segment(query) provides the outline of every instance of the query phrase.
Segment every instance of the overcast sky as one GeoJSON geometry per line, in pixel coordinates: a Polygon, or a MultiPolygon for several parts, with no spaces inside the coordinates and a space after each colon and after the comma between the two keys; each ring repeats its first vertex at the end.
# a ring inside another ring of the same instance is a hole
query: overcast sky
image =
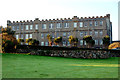
{"type": "Polygon", "coordinates": [[[74,16],[83,17],[102,16],[106,16],[104,15],[108,14],[112,15],[110,16],[112,24],[113,30],[113,40],[118,40],[118,1],[120,0],[0,0],[0,26],[2,26],[6,27],[7,21],[8,20],[14,21],[27,20],[34,20],[35,18],[39,18],[40,20],[45,19],[49,19],[66,18],[72,18],[74,16]]]}

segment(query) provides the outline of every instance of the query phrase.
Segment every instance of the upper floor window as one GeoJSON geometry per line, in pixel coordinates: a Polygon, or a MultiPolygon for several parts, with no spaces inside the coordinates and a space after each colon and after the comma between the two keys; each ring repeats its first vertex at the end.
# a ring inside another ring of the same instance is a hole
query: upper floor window
{"type": "Polygon", "coordinates": [[[38,24],[36,24],[35,27],[35,29],[38,29],[38,24]]]}
{"type": "Polygon", "coordinates": [[[84,25],[84,27],[87,27],[87,22],[85,22],[84,25]]]}
{"type": "Polygon", "coordinates": [[[32,34],[31,33],[29,38],[32,38],[32,34]]]}
{"type": "Polygon", "coordinates": [[[53,24],[51,23],[49,26],[50,30],[51,29],[53,28],[53,24]]]}
{"type": "Polygon", "coordinates": [[[12,26],[12,30],[15,31],[15,26],[12,26]]]}
{"type": "Polygon", "coordinates": [[[23,25],[21,25],[21,30],[23,30],[23,25]]]}
{"type": "Polygon", "coordinates": [[[16,39],[19,39],[19,35],[16,35],[16,39]]]}
{"type": "Polygon", "coordinates": [[[57,28],[60,28],[61,27],[61,23],[57,23],[57,28]]]}
{"type": "Polygon", "coordinates": [[[89,26],[92,26],[92,21],[90,21],[89,24],[89,26]]]}
{"type": "Polygon", "coordinates": [[[103,21],[100,21],[100,26],[104,25],[103,24],[103,21]]]}
{"type": "Polygon", "coordinates": [[[17,26],[17,30],[19,30],[19,26],[17,26]]]}
{"type": "Polygon", "coordinates": [[[30,25],[30,30],[34,29],[33,28],[33,25],[30,25]]]}
{"type": "Polygon", "coordinates": [[[67,46],[70,46],[69,40],[67,43],[67,46]]]}
{"type": "Polygon", "coordinates": [[[29,28],[28,24],[27,26],[26,24],[26,30],[30,29],[29,28]]]}
{"type": "Polygon", "coordinates": [[[86,41],[84,41],[84,45],[87,45],[86,41]]]}
{"type": "Polygon", "coordinates": [[[64,27],[67,28],[69,27],[69,23],[64,23],[64,27]]]}
{"type": "Polygon", "coordinates": [[[42,24],[42,29],[46,29],[46,24],[42,24]]]}
{"type": "Polygon", "coordinates": [[[74,22],[74,27],[77,27],[77,22],[74,22]]]}
{"type": "Polygon", "coordinates": [[[96,21],[94,22],[95,26],[98,26],[98,22],[96,21]]]}
{"type": "Polygon", "coordinates": [[[80,22],[80,27],[83,27],[83,22],[80,22]]]}

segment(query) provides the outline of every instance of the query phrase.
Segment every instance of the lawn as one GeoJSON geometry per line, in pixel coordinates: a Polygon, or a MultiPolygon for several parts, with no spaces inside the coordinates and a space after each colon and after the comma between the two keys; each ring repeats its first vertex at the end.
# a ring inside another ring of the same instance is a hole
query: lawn
{"type": "Polygon", "coordinates": [[[1,54],[3,55],[2,58],[2,77],[5,78],[118,78],[118,58],[112,57],[114,58],[104,59],[86,59],[68,58],[58,57],[40,56],[33,55],[15,54],[1,54]]]}

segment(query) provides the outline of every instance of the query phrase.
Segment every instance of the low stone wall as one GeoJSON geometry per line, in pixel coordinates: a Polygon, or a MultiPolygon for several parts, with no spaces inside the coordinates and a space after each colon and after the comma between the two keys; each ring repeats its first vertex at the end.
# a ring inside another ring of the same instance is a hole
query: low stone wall
{"type": "Polygon", "coordinates": [[[58,47],[49,47],[43,46],[45,47],[41,46],[36,47],[35,45],[35,47],[31,46],[25,46],[21,48],[17,48],[17,53],[30,53],[30,55],[36,55],[47,56],[51,56],[64,57],[77,58],[92,59],[103,59],[113,57],[120,57],[120,50],[113,50],[99,49],[91,49],[85,48],[87,49],[83,48],[72,48],[58,47]]]}

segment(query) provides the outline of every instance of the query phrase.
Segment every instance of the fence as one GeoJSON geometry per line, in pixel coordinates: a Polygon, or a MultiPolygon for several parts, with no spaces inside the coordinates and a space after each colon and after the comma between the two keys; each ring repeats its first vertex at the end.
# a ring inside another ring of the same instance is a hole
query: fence
{"type": "Polygon", "coordinates": [[[84,48],[76,48],[78,47],[74,48],[76,47],[71,48],[65,47],[57,47],[43,46],[37,46],[23,45],[18,45],[17,48],[16,52],[19,53],[30,53],[31,55],[35,55],[48,56],[52,56],[65,57],[80,58],[93,58],[97,59],[102,58],[119,57],[120,57],[120,50],[114,50],[102,49],[98,49],[84,48]]]}

